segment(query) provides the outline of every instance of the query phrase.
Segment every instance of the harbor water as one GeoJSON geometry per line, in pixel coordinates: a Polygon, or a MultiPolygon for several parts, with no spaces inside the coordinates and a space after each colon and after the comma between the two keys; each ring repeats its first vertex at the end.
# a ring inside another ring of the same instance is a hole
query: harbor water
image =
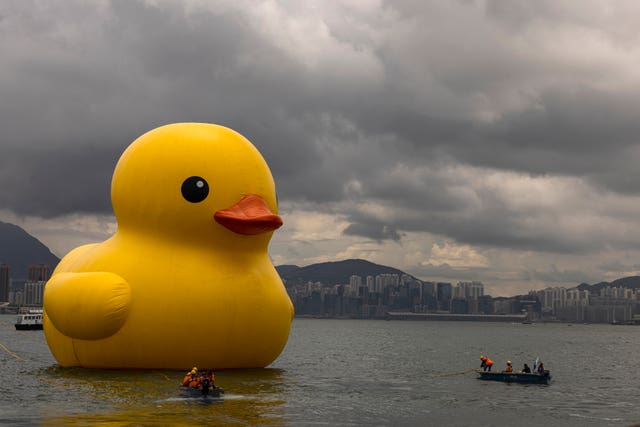
{"type": "Polygon", "coordinates": [[[400,321],[294,319],[288,344],[280,357],[267,369],[218,371],[215,382],[226,390],[222,399],[190,399],[181,397],[179,387],[183,372],[150,370],[128,371],[60,368],[50,354],[42,331],[16,331],[14,315],[0,315],[0,425],[23,426],[83,426],[98,425],[121,426],[263,425],[496,426],[630,426],[640,422],[640,326],[488,323],[476,322],[400,321]],[[501,370],[508,358],[519,369],[539,356],[554,377],[551,385],[526,385],[477,380],[473,370],[479,366],[481,353],[495,360],[494,370],[501,370]]]}

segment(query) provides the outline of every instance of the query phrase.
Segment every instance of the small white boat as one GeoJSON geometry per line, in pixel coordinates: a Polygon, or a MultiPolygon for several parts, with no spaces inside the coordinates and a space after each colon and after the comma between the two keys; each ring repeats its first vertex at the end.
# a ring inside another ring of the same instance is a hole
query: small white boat
{"type": "Polygon", "coordinates": [[[43,330],[43,325],[42,321],[43,317],[43,310],[39,309],[31,309],[25,312],[22,312],[17,315],[17,319],[15,325],[16,330],[43,330]]]}

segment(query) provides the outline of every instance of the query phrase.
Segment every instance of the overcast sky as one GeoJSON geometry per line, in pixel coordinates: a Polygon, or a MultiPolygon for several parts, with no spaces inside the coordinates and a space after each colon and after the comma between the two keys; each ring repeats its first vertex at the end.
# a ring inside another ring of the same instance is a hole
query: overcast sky
{"type": "Polygon", "coordinates": [[[60,256],[79,244],[104,240],[118,228],[111,209],[109,189],[113,168],[122,151],[142,133],[169,122],[196,121],[222,124],[241,132],[260,149],[274,173],[284,226],[274,234],[269,252],[275,264],[305,265],[357,257],[398,268],[425,280],[481,280],[491,295],[511,295],[549,286],[573,286],[639,274],[640,262],[640,34],[637,29],[640,3],[633,1],[410,1],[149,1],[135,0],[62,2],[10,0],[0,4],[0,220],[22,226],[60,256]]]}

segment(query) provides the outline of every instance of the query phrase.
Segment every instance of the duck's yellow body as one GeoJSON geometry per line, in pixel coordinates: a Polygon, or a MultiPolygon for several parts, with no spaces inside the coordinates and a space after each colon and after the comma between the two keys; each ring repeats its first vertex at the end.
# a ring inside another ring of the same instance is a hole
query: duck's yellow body
{"type": "Polygon", "coordinates": [[[49,347],[60,365],[103,368],[142,369],[187,369],[194,365],[217,369],[267,366],[280,354],[287,341],[293,316],[293,307],[284,287],[268,256],[268,244],[274,229],[280,226],[273,179],[267,165],[255,147],[241,135],[227,128],[211,124],[181,123],[161,127],[145,134],[132,143],[119,160],[112,181],[112,202],[118,225],[117,233],[104,242],[76,248],[63,258],[45,287],[44,306],[44,330],[49,347]]]}

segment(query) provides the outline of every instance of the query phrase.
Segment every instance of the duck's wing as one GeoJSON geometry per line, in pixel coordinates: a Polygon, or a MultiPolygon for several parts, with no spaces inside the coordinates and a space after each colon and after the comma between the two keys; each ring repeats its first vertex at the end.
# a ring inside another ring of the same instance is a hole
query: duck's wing
{"type": "Polygon", "coordinates": [[[54,274],[45,287],[44,298],[44,309],[47,316],[57,330],[68,337],[89,340],[95,340],[108,337],[116,333],[126,321],[131,303],[131,290],[126,280],[117,274],[106,272],[89,272],[87,273],[62,273],[54,274]]]}

